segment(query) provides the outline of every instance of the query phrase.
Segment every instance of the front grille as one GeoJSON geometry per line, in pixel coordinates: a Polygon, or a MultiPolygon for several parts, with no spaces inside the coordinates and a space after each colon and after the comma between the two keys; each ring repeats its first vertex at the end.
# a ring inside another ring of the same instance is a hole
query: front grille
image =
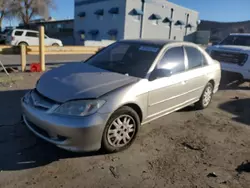
{"type": "Polygon", "coordinates": [[[31,90],[30,97],[30,101],[31,105],[35,107],[35,108],[39,108],[45,110],[47,110],[53,107],[56,103],[53,101],[43,96],[35,90],[33,90],[32,92],[31,90]]]}
{"type": "Polygon", "coordinates": [[[243,66],[246,61],[247,61],[248,57],[248,55],[243,53],[229,52],[221,51],[217,51],[215,50],[211,52],[211,56],[212,58],[221,62],[236,64],[243,66]]]}

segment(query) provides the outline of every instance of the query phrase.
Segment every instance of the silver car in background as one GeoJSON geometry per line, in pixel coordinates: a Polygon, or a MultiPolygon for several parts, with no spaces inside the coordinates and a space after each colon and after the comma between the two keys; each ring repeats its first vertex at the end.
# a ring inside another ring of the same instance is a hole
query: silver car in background
{"type": "Polygon", "coordinates": [[[213,95],[218,89],[221,76],[220,64],[214,60],[200,47],[192,43],[171,41],[153,40],[124,40],[112,44],[99,52],[84,62],[68,64],[52,70],[42,75],[35,88],[29,92],[23,97],[21,102],[23,114],[23,119],[27,127],[35,134],[39,137],[62,148],[72,151],[93,151],[102,148],[109,152],[116,152],[124,149],[131,145],[135,138],[141,125],[145,124],[160,117],[190,105],[195,104],[196,108],[201,109],[206,108],[210,103],[213,95]]]}

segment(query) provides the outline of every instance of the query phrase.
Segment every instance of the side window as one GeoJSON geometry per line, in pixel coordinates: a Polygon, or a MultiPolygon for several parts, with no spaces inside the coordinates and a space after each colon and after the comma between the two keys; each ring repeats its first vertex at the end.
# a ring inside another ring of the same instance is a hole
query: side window
{"type": "Polygon", "coordinates": [[[21,36],[23,33],[23,31],[15,31],[14,35],[17,36],[21,36]]]}
{"type": "Polygon", "coordinates": [[[37,38],[38,37],[38,33],[34,32],[27,32],[26,35],[28,37],[36,37],[37,38]]]}
{"type": "Polygon", "coordinates": [[[185,71],[184,56],[184,52],[183,47],[176,47],[169,49],[164,55],[160,62],[158,63],[157,68],[164,69],[166,69],[171,70],[172,74],[180,73],[181,72],[185,71]]]}
{"type": "Polygon", "coordinates": [[[205,63],[206,65],[206,59],[202,53],[197,49],[192,47],[185,47],[186,53],[187,53],[188,61],[188,69],[192,69],[203,66],[205,63]]]}

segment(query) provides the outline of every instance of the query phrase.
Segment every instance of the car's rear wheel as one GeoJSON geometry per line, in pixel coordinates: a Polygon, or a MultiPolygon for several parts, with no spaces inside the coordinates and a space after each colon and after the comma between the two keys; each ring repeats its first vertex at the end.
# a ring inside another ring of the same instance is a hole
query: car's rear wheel
{"type": "Polygon", "coordinates": [[[206,86],[200,98],[200,100],[196,103],[195,104],[196,109],[204,109],[208,107],[211,102],[213,94],[213,89],[214,87],[212,83],[210,81],[206,86]]]}
{"type": "Polygon", "coordinates": [[[113,114],[108,121],[104,130],[103,136],[102,139],[102,147],[105,151],[109,153],[116,152],[123,150],[127,148],[132,144],[135,139],[139,129],[140,125],[140,119],[137,113],[131,108],[127,106],[124,106],[119,109],[113,113],[113,114]]]}
{"type": "Polygon", "coordinates": [[[53,44],[51,45],[53,46],[59,46],[59,44],[55,43],[53,44]]]}
{"type": "Polygon", "coordinates": [[[21,42],[17,45],[21,46],[24,45],[24,46],[28,46],[29,45],[25,42],[21,42]]]}

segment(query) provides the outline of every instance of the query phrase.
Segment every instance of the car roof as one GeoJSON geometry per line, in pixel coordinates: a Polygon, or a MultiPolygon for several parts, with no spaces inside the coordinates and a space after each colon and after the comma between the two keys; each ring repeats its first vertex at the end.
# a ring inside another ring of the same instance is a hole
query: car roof
{"type": "Polygon", "coordinates": [[[158,39],[128,39],[130,40],[126,39],[128,40],[120,40],[120,42],[127,43],[135,43],[140,44],[155,45],[163,47],[164,46],[168,44],[176,43],[185,44],[192,44],[189,42],[180,41],[174,40],[158,39]]]}
{"type": "Polygon", "coordinates": [[[22,31],[35,32],[39,32],[35,30],[23,29],[13,29],[13,31],[22,31]]]}

